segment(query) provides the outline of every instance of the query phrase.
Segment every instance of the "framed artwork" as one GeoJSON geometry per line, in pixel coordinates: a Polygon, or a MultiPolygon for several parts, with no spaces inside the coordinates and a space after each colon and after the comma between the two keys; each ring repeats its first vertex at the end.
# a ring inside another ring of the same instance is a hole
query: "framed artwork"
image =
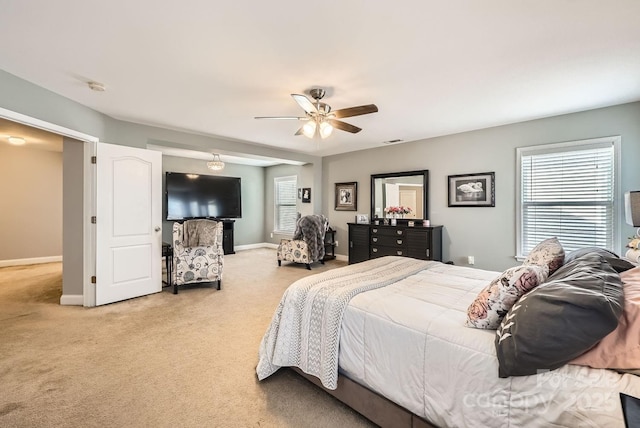
{"type": "Polygon", "coordinates": [[[357,224],[367,224],[369,223],[369,219],[367,214],[357,214],[355,219],[357,224]]]}
{"type": "Polygon", "coordinates": [[[302,202],[305,203],[310,203],[311,201],[311,188],[302,188],[302,202]]]}
{"type": "Polygon", "coordinates": [[[335,183],[335,210],[340,211],[357,211],[357,182],[350,182],[346,183],[335,183]]]}
{"type": "Polygon", "coordinates": [[[448,207],[495,207],[495,172],[487,172],[483,173],[456,175],[452,175],[448,176],[448,207]]]}

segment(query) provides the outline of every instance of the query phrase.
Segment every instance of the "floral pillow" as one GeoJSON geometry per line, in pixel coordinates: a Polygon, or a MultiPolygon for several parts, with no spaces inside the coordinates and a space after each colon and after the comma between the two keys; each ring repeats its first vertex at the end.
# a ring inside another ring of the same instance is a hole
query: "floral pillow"
{"type": "Polygon", "coordinates": [[[549,271],[548,274],[551,275],[564,264],[565,253],[562,246],[556,237],[549,238],[541,242],[532,250],[524,261],[522,265],[531,265],[548,266],[549,271]]]}
{"type": "Polygon", "coordinates": [[[544,282],[548,276],[548,267],[533,264],[513,267],[505,271],[480,292],[467,311],[466,326],[484,329],[497,329],[506,314],[521,296],[544,282]]]}

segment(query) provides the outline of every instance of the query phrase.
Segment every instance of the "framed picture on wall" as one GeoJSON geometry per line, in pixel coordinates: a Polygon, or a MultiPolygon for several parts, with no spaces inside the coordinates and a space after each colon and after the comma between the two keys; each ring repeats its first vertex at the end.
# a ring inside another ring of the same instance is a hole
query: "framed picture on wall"
{"type": "Polygon", "coordinates": [[[357,182],[350,182],[346,183],[335,183],[335,210],[340,211],[357,211],[357,182]]]}
{"type": "Polygon", "coordinates": [[[302,188],[302,202],[305,203],[310,203],[311,201],[311,188],[302,188]]]}
{"type": "Polygon", "coordinates": [[[448,207],[495,207],[495,172],[487,172],[481,173],[457,175],[452,175],[448,176],[448,207]]]}

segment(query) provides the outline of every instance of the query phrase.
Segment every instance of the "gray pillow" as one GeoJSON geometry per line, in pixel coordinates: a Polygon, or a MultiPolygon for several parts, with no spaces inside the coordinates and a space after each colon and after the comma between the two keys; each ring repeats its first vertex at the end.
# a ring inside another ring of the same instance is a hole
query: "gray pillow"
{"type": "Polygon", "coordinates": [[[562,266],[544,283],[521,297],[506,315],[496,333],[495,345],[499,364],[499,377],[504,377],[536,374],[540,371],[552,370],[562,366],[589,349],[605,336],[616,328],[623,309],[624,297],[621,279],[616,271],[598,253],[588,253],[562,266]]]}
{"type": "Polygon", "coordinates": [[[565,264],[579,257],[589,253],[596,253],[602,255],[605,260],[619,273],[626,271],[635,267],[633,264],[626,260],[622,259],[616,254],[605,249],[597,247],[587,247],[572,251],[565,256],[565,264]]]}

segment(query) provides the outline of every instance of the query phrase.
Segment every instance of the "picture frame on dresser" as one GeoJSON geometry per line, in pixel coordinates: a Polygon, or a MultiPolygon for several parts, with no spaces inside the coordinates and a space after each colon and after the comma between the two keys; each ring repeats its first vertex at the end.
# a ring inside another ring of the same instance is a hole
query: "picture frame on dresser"
{"type": "Polygon", "coordinates": [[[357,214],[355,218],[357,224],[369,224],[369,218],[367,214],[357,214]]]}
{"type": "Polygon", "coordinates": [[[448,175],[448,207],[495,207],[495,172],[486,172],[484,173],[478,173],[454,175],[448,175]]]}
{"type": "Polygon", "coordinates": [[[357,211],[357,182],[346,182],[344,183],[335,183],[335,211],[357,211]]]}

